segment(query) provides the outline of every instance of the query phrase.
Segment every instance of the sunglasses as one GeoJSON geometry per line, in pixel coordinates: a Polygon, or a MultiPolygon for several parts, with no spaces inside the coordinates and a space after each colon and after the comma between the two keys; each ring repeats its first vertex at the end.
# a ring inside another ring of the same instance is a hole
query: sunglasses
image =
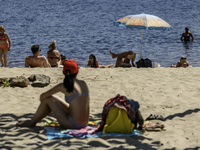
{"type": "Polygon", "coordinates": [[[54,59],[58,59],[59,61],[59,58],[57,57],[48,57],[48,58],[53,60],[54,59]]]}

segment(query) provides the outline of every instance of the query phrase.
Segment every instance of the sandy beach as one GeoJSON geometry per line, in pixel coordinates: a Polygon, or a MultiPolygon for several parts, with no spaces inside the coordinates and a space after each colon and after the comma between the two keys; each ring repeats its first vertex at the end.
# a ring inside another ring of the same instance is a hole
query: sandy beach
{"type": "MultiPolygon", "coordinates": [[[[33,128],[20,128],[15,126],[18,119],[30,118],[35,112],[39,104],[39,95],[59,83],[63,81],[62,69],[34,68],[35,69],[25,68],[0,68],[0,77],[14,77],[22,75],[28,77],[33,74],[43,74],[51,77],[51,84],[44,88],[36,88],[29,86],[25,88],[0,87],[0,145],[0,149],[95,149],[162,149],[200,149],[200,128],[199,124],[200,116],[200,74],[200,67],[178,68],[161,68],[109,68],[102,69],[84,68],[80,68],[78,76],[79,79],[85,80],[89,87],[90,93],[90,120],[94,120],[101,119],[101,113],[104,105],[107,100],[119,94],[135,100],[140,103],[140,110],[145,120],[150,114],[162,115],[167,120],[163,122],[166,128],[166,131],[154,132],[146,131],[140,135],[129,137],[123,137],[103,136],[99,138],[87,138],[85,139],[71,138],[47,140],[43,126],[46,120],[51,120],[55,119],[51,115],[39,123],[37,127],[33,128]]],[[[63,94],[59,93],[55,95],[64,98],[63,94]]]]}

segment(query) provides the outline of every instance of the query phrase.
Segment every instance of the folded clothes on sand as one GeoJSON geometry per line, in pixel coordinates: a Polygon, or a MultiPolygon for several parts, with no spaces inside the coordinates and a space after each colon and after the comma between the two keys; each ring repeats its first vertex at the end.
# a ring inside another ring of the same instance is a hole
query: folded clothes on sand
{"type": "Polygon", "coordinates": [[[158,122],[154,123],[149,121],[145,121],[142,127],[144,130],[151,131],[157,131],[166,130],[163,128],[165,128],[164,124],[162,124],[158,122]]]}
{"type": "MultiPolygon", "coordinates": [[[[96,132],[99,124],[100,124],[101,120],[96,121],[90,122],[89,122],[87,127],[80,129],[62,129],[58,123],[48,121],[45,125],[46,132],[47,138],[48,139],[63,138],[69,137],[84,138],[95,137],[99,137],[103,135],[104,134],[100,131],[101,132],[96,132]]],[[[133,132],[129,134],[111,133],[107,133],[104,135],[117,136],[131,136],[140,134],[137,130],[133,130],[133,132]]]]}

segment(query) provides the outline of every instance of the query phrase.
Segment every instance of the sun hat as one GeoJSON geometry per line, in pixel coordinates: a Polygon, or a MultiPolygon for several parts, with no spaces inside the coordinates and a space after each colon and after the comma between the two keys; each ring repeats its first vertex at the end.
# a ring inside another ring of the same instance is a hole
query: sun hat
{"type": "Polygon", "coordinates": [[[63,67],[63,73],[66,73],[67,69],[68,70],[72,73],[70,74],[74,74],[78,73],[78,69],[79,69],[77,62],[73,60],[66,60],[63,67]]]}

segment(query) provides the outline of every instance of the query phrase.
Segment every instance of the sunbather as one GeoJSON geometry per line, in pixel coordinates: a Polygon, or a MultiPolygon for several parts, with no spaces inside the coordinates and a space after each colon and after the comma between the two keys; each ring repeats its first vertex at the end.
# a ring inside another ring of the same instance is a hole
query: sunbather
{"type": "Polygon", "coordinates": [[[68,60],[64,63],[63,72],[65,76],[64,82],[57,85],[48,91],[41,94],[40,99],[41,103],[32,119],[30,120],[22,121],[18,121],[17,126],[22,127],[35,127],[38,122],[51,113],[53,113],[55,117],[62,127],[66,128],[67,129],[77,129],[82,128],[87,126],[89,118],[89,91],[87,85],[84,81],[80,80],[79,81],[76,77],[78,73],[78,66],[76,62],[72,60],[68,60]],[[58,92],[62,92],[65,96],[65,100],[62,99],[56,96],[53,95],[58,92]]]}
{"type": "Polygon", "coordinates": [[[67,61],[68,60],[64,54],[61,54],[60,57],[61,57],[61,61],[60,65],[62,65],[63,66],[66,60],[67,61]]]}
{"type": "Polygon", "coordinates": [[[41,48],[40,50],[39,45],[33,45],[31,48],[31,50],[33,54],[33,56],[30,56],[28,55],[25,60],[25,67],[30,67],[32,68],[37,67],[46,68],[51,67],[48,61],[45,56],[40,56],[41,48]]]}
{"type": "Polygon", "coordinates": [[[61,65],[61,59],[60,52],[58,50],[54,50],[56,49],[56,41],[53,41],[49,46],[49,51],[47,53],[47,57],[49,62],[52,68],[53,67],[59,67],[57,66],[61,65]]]}
{"type": "Polygon", "coordinates": [[[99,64],[97,60],[95,55],[91,54],[89,57],[89,60],[87,66],[89,66],[95,68],[109,68],[113,67],[113,64],[107,65],[105,65],[99,64]]]}
{"type": "Polygon", "coordinates": [[[171,67],[182,67],[186,68],[186,67],[190,66],[188,60],[187,62],[187,58],[183,56],[181,57],[179,62],[177,62],[177,65],[173,65],[172,63],[171,67]]]}
{"type": "Polygon", "coordinates": [[[117,57],[116,63],[115,67],[135,67],[134,61],[136,56],[136,55],[135,53],[131,51],[125,52],[118,54],[112,53],[110,50],[110,53],[112,57],[112,58],[116,58],[117,57]],[[131,63],[130,65],[130,61],[131,59],[131,63]]]}

